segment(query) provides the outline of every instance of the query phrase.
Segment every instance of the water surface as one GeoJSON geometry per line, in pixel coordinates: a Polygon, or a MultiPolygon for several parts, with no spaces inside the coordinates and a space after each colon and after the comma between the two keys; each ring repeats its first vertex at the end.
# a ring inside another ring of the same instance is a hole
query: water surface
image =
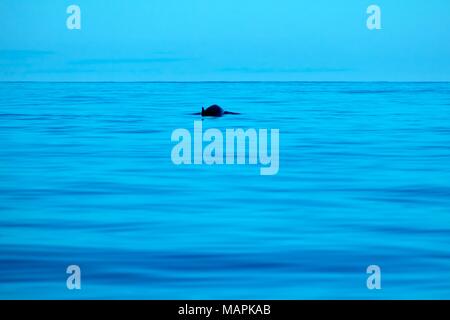
{"type": "Polygon", "coordinates": [[[294,83],[0,83],[0,298],[33,298],[250,299],[399,298],[450,298],[450,83],[294,83]],[[171,161],[171,132],[177,128],[191,129],[199,117],[190,114],[214,102],[243,115],[203,120],[203,128],[280,128],[280,172],[273,176],[260,176],[258,166],[174,166],[171,161]],[[82,272],[82,291],[67,291],[65,268],[71,264],[80,265],[82,272]],[[373,263],[382,268],[382,290],[372,292],[366,288],[366,267],[373,263]]]}

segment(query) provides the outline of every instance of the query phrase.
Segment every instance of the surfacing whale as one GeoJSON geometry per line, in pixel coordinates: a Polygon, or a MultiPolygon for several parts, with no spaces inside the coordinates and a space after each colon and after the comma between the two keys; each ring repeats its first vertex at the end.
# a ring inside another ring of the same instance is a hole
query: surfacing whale
{"type": "Polygon", "coordinates": [[[231,112],[223,110],[224,109],[219,106],[214,104],[205,109],[205,108],[202,107],[202,109],[201,113],[195,113],[195,115],[200,115],[203,117],[220,117],[227,114],[232,114],[237,115],[241,113],[239,113],[231,112]]]}

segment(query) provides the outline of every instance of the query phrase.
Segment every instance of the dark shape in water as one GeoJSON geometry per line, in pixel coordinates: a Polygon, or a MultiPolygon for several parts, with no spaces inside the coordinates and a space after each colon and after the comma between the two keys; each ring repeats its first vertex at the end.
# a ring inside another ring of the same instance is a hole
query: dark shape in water
{"type": "Polygon", "coordinates": [[[202,106],[202,112],[200,113],[195,113],[197,114],[201,114],[201,116],[206,117],[220,117],[226,114],[234,114],[236,115],[240,113],[225,111],[219,106],[217,105],[212,105],[205,109],[202,106]]]}

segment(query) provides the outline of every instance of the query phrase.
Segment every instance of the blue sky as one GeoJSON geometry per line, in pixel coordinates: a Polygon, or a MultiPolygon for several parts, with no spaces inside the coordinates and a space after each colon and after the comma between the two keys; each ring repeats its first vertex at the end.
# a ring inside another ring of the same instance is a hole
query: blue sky
{"type": "Polygon", "coordinates": [[[446,0],[316,0],[312,1],[292,0],[188,0],[90,0],[54,1],[0,0],[0,80],[67,81],[267,81],[380,81],[450,81],[450,1],[446,0]],[[366,9],[371,4],[380,5],[382,12],[382,30],[367,30],[366,25],[366,9]],[[66,8],[73,3],[81,7],[82,30],[67,30],[66,25],[66,8]]]}

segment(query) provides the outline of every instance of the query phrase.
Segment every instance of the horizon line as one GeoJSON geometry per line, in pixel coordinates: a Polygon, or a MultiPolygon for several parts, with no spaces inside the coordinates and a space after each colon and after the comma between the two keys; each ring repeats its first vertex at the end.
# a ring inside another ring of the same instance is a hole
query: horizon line
{"type": "Polygon", "coordinates": [[[450,83],[450,80],[423,81],[405,80],[406,81],[398,80],[323,80],[325,81],[317,80],[205,80],[183,81],[170,80],[162,81],[143,80],[143,81],[138,80],[136,81],[108,81],[110,80],[102,81],[57,81],[51,80],[47,81],[43,80],[0,80],[0,83],[450,83]]]}

